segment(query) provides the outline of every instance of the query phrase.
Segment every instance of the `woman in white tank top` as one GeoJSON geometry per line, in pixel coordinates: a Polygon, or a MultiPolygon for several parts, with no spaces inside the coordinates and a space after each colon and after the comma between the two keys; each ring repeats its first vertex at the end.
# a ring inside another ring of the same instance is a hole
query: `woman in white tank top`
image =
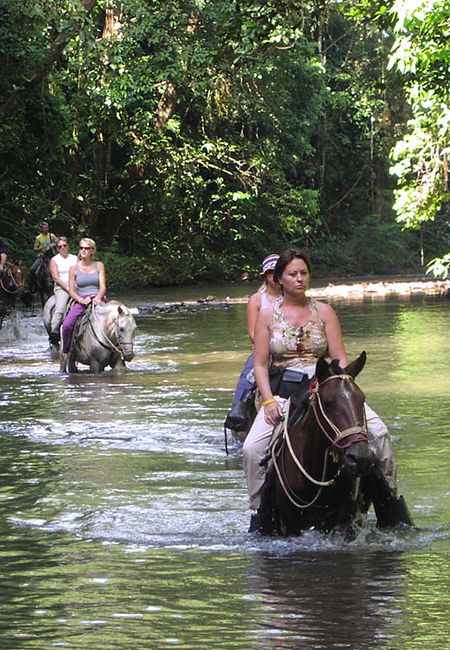
{"type": "Polygon", "coordinates": [[[76,255],[69,253],[69,248],[67,238],[62,236],[57,239],[57,247],[58,253],[49,261],[49,267],[54,283],[55,306],[51,321],[51,331],[49,337],[51,343],[55,345],[59,343],[60,335],[60,328],[66,309],[69,298],[69,268],[78,262],[76,255]]]}
{"type": "MultiPolygon", "coordinates": [[[[263,261],[260,275],[264,280],[262,287],[254,294],[250,298],[247,304],[246,313],[247,329],[249,337],[253,344],[254,338],[256,322],[260,311],[271,305],[276,298],[280,295],[280,287],[274,283],[273,276],[275,267],[279,256],[275,253],[266,257],[263,261]]],[[[240,431],[246,428],[246,410],[245,400],[254,385],[253,370],[253,351],[247,359],[243,369],[238,380],[232,402],[232,407],[227,416],[225,422],[225,426],[236,431],[240,431]]]]}

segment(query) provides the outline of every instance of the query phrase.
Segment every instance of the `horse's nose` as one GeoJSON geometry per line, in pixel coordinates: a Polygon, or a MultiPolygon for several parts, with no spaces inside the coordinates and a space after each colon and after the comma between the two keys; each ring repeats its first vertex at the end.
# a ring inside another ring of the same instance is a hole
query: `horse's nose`
{"type": "Polygon", "coordinates": [[[356,444],[355,446],[348,450],[345,456],[345,465],[348,471],[354,476],[366,475],[372,469],[374,462],[374,455],[370,448],[365,447],[358,449],[356,444]]]}
{"type": "Polygon", "coordinates": [[[130,361],[135,357],[134,352],[124,353],[123,357],[125,361],[130,361]]]}

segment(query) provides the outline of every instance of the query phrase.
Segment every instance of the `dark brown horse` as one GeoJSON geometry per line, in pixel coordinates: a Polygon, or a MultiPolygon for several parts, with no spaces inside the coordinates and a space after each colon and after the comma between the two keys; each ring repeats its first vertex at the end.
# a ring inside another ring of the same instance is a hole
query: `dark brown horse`
{"type": "Polygon", "coordinates": [[[387,487],[379,484],[383,479],[372,451],[369,447],[365,420],[364,395],[354,380],[365,364],[366,356],[365,351],[343,371],[336,362],[329,363],[324,359],[319,359],[316,369],[316,376],[309,386],[309,406],[294,421],[284,422],[284,433],[272,447],[271,456],[271,468],[263,491],[261,511],[263,531],[286,535],[299,533],[303,530],[314,528],[324,532],[339,528],[350,531],[353,524],[358,522],[374,500],[379,525],[412,524],[412,520],[402,519],[398,512],[398,497],[392,494],[387,487]]]}
{"type": "Polygon", "coordinates": [[[40,295],[41,305],[43,307],[48,299],[53,295],[54,285],[49,266],[50,259],[53,255],[52,251],[47,252],[49,253],[43,255],[42,259],[31,280],[30,284],[32,292],[36,292],[40,295]]]}
{"type": "Polygon", "coordinates": [[[6,316],[15,311],[16,300],[17,296],[23,302],[25,306],[31,306],[32,298],[30,292],[26,291],[24,287],[24,283],[23,274],[21,268],[21,263],[15,264],[8,262],[0,275],[0,329],[6,316]]]}

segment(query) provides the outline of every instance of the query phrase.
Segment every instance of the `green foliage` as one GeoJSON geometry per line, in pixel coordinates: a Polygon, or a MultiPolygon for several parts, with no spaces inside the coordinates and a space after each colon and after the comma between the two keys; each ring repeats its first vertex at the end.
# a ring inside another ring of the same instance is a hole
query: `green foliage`
{"type": "MultiPolygon", "coordinates": [[[[392,48],[390,67],[396,67],[404,76],[404,83],[411,107],[412,115],[403,138],[397,144],[393,151],[393,165],[391,172],[399,178],[394,207],[398,221],[408,228],[418,228],[422,222],[433,220],[450,198],[448,183],[448,168],[450,125],[449,67],[450,57],[450,23],[447,3],[442,0],[410,0],[406,2],[397,0],[391,9],[396,21],[395,25],[396,39],[392,48]]],[[[428,269],[437,275],[445,275],[448,270],[448,254],[441,258],[432,260],[428,269]]]]}
{"type": "MultiPolygon", "coordinates": [[[[88,20],[79,0],[3,0],[0,46],[4,61],[0,82],[1,96],[8,98],[39,70],[57,36],[67,29],[72,37],[40,86],[1,124],[0,157],[0,214],[4,235],[29,254],[40,220],[48,219],[54,232],[75,238],[84,233],[94,237],[104,255],[110,286],[189,282],[205,279],[229,279],[259,265],[266,253],[292,244],[311,247],[326,266],[341,264],[344,270],[361,267],[383,269],[400,256],[394,244],[399,236],[396,229],[391,246],[376,262],[357,237],[380,237],[384,227],[392,227],[393,179],[388,173],[388,153],[394,141],[396,124],[405,120],[404,101],[395,73],[386,69],[391,38],[385,10],[368,7],[378,17],[371,24],[352,3],[311,4],[305,0],[232,1],[218,0],[169,0],[144,3],[140,0],[98,0],[88,20]]],[[[405,166],[405,178],[421,158],[418,148],[415,161],[400,153],[397,163],[405,166]]],[[[442,205],[439,183],[430,195],[430,212],[442,205]]],[[[405,206],[405,222],[414,213],[405,206]]]]}
{"type": "Polygon", "coordinates": [[[435,258],[430,261],[427,271],[427,273],[432,273],[436,277],[441,277],[445,279],[449,276],[450,262],[450,253],[446,253],[442,258],[435,258]]]}
{"type": "Polygon", "coordinates": [[[411,272],[418,268],[420,261],[420,244],[419,239],[415,233],[404,234],[399,226],[394,223],[379,223],[369,216],[365,221],[355,228],[350,236],[338,238],[328,238],[318,247],[312,251],[315,275],[337,276],[341,275],[348,276],[384,275],[411,272]]]}

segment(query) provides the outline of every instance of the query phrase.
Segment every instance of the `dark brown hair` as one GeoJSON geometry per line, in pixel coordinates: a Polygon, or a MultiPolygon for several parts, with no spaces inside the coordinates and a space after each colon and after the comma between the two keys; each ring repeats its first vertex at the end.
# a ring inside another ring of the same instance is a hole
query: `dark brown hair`
{"type": "Polygon", "coordinates": [[[294,259],[302,259],[305,263],[307,267],[310,274],[311,274],[312,268],[311,262],[307,254],[299,249],[291,248],[282,252],[279,258],[275,268],[274,275],[274,282],[280,285],[280,280],[283,273],[287,265],[294,259]]]}

